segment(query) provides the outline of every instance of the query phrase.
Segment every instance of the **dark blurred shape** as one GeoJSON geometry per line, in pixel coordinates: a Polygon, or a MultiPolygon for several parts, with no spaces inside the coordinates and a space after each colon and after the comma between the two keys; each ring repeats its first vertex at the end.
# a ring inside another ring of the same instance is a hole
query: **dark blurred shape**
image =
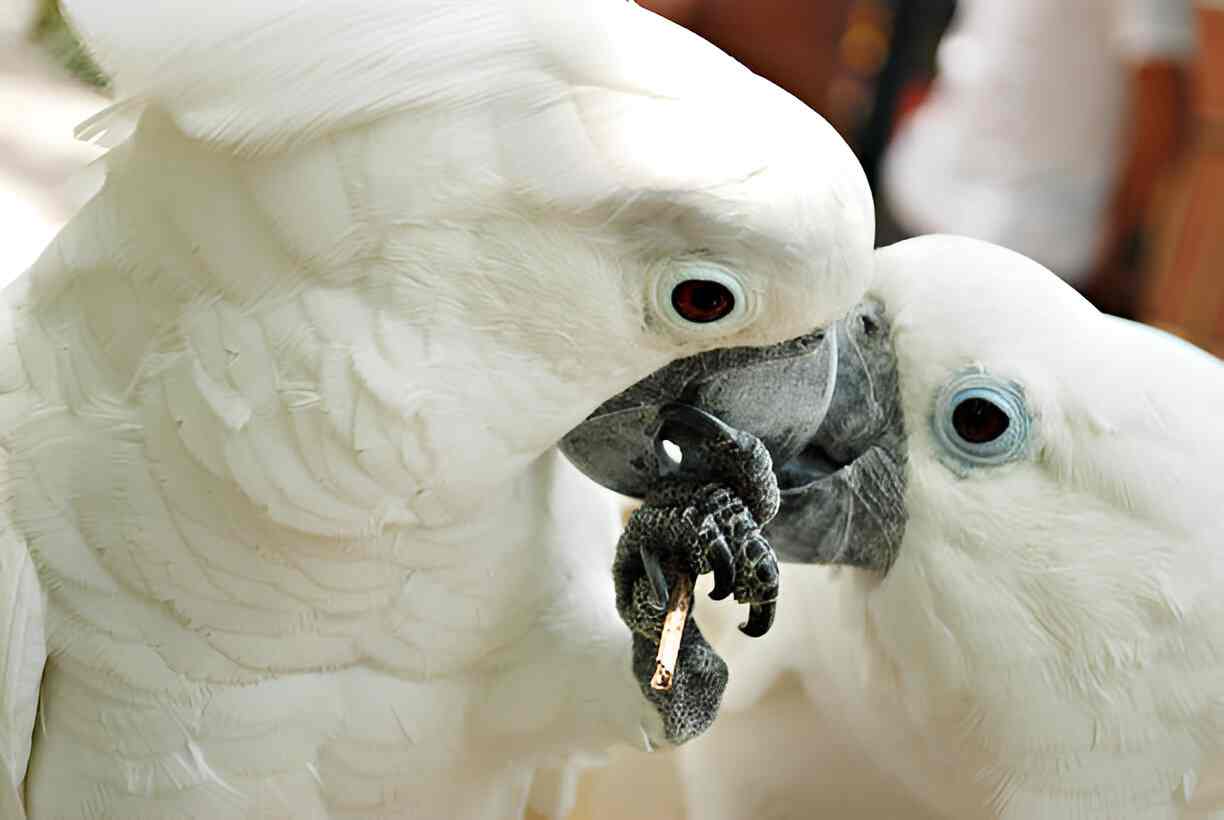
{"type": "Polygon", "coordinates": [[[1159,186],[1169,178],[1188,150],[1190,97],[1188,72],[1183,64],[1166,60],[1154,60],[1134,68],[1131,73],[1129,106],[1132,113],[1125,139],[1127,148],[1107,211],[1104,233],[1094,271],[1078,286],[1082,293],[1102,311],[1127,318],[1137,318],[1145,274],[1144,259],[1159,186]]]}
{"type": "Polygon", "coordinates": [[[1196,12],[1199,29],[1199,54],[1193,66],[1194,96],[1194,126],[1189,153],[1172,180],[1156,221],[1154,250],[1149,260],[1149,275],[1139,310],[1140,319],[1175,333],[1218,356],[1224,356],[1224,2],[1201,2],[1196,12]]]}
{"type": "Polygon", "coordinates": [[[639,5],[663,15],[707,39],[757,73],[780,85],[814,108],[823,109],[826,92],[839,60],[839,46],[853,0],[699,0],[640,0],[639,5]]]}
{"type": "Polygon", "coordinates": [[[878,77],[870,115],[858,128],[854,146],[872,187],[876,190],[880,164],[897,122],[915,109],[925,97],[936,72],[936,58],[938,45],[955,13],[956,0],[882,0],[875,5],[887,7],[892,19],[888,58],[878,77]]]}
{"type": "Polygon", "coordinates": [[[757,73],[791,92],[829,120],[857,153],[871,179],[886,141],[901,92],[916,78],[929,79],[936,43],[950,16],[955,0],[704,0],[640,0],[640,4],[703,36],[757,73]]]}

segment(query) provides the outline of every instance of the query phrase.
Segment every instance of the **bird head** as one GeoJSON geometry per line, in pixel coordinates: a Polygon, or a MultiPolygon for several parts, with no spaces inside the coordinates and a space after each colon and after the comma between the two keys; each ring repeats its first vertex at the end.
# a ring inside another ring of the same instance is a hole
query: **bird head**
{"type": "MultiPolygon", "coordinates": [[[[113,81],[123,102],[93,125],[97,130],[133,112],[145,123],[165,122],[145,143],[172,129],[195,149],[223,156],[266,235],[288,250],[311,287],[321,284],[374,303],[385,342],[405,360],[394,377],[452,408],[453,427],[472,437],[494,427],[520,458],[534,458],[602,402],[670,361],[717,348],[769,346],[827,324],[860,299],[870,265],[874,218],[866,177],[847,146],[820,116],[696,36],[644,9],[618,0],[479,2],[372,0],[339,5],[318,0],[281,0],[217,9],[198,0],[177,0],[118,15],[112,0],[69,0],[67,13],[113,81]]],[[[121,153],[116,163],[137,163],[140,150],[121,153]]]]}

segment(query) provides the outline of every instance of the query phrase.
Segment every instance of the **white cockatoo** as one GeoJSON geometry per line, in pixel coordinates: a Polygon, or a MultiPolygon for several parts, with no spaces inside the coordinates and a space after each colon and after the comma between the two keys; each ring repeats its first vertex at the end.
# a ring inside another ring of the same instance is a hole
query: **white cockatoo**
{"type": "MultiPolygon", "coordinates": [[[[914,802],[903,816],[972,820],[1173,820],[1224,816],[1219,770],[1224,752],[1224,486],[1214,474],[1224,468],[1224,363],[1166,333],[1102,314],[1048,271],[1020,255],[977,241],[934,235],[879,250],[867,299],[835,327],[836,374],[761,383],[769,371],[706,367],[686,399],[770,443],[812,418],[819,429],[800,444],[773,445],[783,504],[765,532],[782,559],[811,565],[785,568],[777,624],[768,637],[751,644],[730,629],[726,610],[705,609],[703,626],[732,672],[721,720],[708,735],[678,751],[690,816],[705,819],[818,817],[833,791],[899,780],[914,802]],[[828,782],[802,751],[845,741],[872,769],[846,783],[828,782]],[[782,719],[795,713],[792,675],[799,676],[812,719],[782,719]],[[767,731],[772,741],[744,746],[767,731]]],[[[901,816],[870,810],[870,797],[854,793],[842,801],[841,818],[901,816]]],[[[612,484],[635,473],[606,457],[592,474],[612,484]]],[[[635,387],[616,401],[634,401],[635,387]]]]}
{"type": "Polygon", "coordinates": [[[104,187],[5,295],[0,310],[0,456],[3,466],[0,643],[0,817],[48,818],[504,818],[520,814],[534,770],[610,744],[675,741],[630,668],[631,638],[615,609],[610,565],[619,524],[613,498],[569,467],[553,445],[600,403],[672,359],[723,345],[769,345],[839,317],[861,298],[870,268],[873,219],[867,182],[848,148],[815,113],[690,33],[624,0],[252,0],[248,2],[68,0],[65,12],[113,81],[120,101],[86,130],[113,134],[104,187]]]}

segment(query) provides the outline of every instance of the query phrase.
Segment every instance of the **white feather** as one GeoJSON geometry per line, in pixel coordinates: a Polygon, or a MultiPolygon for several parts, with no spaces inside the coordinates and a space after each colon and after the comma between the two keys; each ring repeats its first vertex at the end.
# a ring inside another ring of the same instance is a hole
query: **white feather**
{"type": "MultiPolygon", "coordinates": [[[[117,86],[116,145],[106,156],[107,183],[6,296],[0,367],[0,419],[8,492],[0,500],[45,589],[48,662],[25,787],[32,818],[404,816],[506,819],[523,810],[535,767],[563,765],[568,756],[657,735],[659,717],[631,676],[629,634],[615,613],[609,569],[616,531],[615,502],[562,461],[552,445],[597,405],[671,359],[716,346],[779,342],[843,313],[865,289],[873,229],[869,189],[849,149],[820,117],[681,28],[622,0],[396,0],[247,2],[72,0],[65,9],[117,86]],[[678,331],[652,312],[653,277],[697,255],[737,271],[758,304],[757,321],[732,331],[678,331]]],[[[25,723],[3,736],[13,779],[27,767],[25,723]]]]}

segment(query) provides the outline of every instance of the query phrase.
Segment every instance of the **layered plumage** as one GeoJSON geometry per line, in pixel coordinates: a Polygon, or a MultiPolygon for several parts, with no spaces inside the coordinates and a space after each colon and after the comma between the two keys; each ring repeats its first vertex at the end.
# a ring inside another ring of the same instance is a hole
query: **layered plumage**
{"type": "Polygon", "coordinates": [[[610,568],[617,524],[612,500],[568,467],[552,445],[598,403],[676,356],[720,345],[771,343],[841,314],[864,288],[873,225],[865,180],[846,147],[817,115],[681,29],[619,0],[480,2],[271,0],[239,4],[73,1],[66,10],[115,82],[123,101],[87,131],[112,130],[105,187],[4,297],[0,370],[5,554],[0,573],[8,640],[1,661],[5,806],[24,798],[31,817],[515,817],[536,770],[581,751],[654,735],[659,717],[631,677],[629,632],[616,617],[610,568]],[[668,311],[658,284],[714,267],[735,279],[744,304],[731,321],[689,326],[668,311]]]}

